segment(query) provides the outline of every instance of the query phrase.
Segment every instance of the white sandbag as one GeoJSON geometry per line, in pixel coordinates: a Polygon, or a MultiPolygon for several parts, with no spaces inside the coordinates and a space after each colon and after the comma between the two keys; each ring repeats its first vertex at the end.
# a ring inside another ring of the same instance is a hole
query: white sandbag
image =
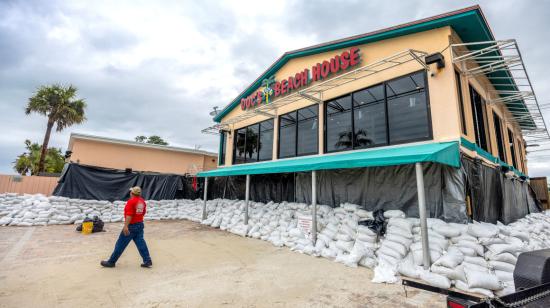
{"type": "Polygon", "coordinates": [[[499,228],[495,225],[486,223],[475,223],[473,224],[468,224],[468,234],[479,238],[480,237],[493,237],[497,236],[499,232],[499,228]]]}
{"type": "Polygon", "coordinates": [[[395,251],[396,252],[402,257],[403,257],[407,254],[408,250],[408,248],[403,245],[403,244],[389,240],[388,241],[387,239],[383,241],[381,245],[381,248],[388,248],[395,251]]]}
{"type": "Polygon", "coordinates": [[[336,241],[336,247],[342,250],[349,252],[352,248],[354,244],[354,242],[352,241],[347,241],[340,240],[336,241]]]}
{"type": "Polygon", "coordinates": [[[396,271],[391,267],[384,264],[378,264],[374,269],[374,273],[373,277],[372,282],[377,283],[394,283],[398,281],[398,279],[396,276],[396,271]]]}
{"type": "Polygon", "coordinates": [[[408,254],[399,264],[397,270],[400,275],[412,278],[419,278],[420,273],[419,271],[419,267],[417,267],[414,263],[413,258],[411,254],[408,254]]]}
{"type": "Polygon", "coordinates": [[[368,219],[373,219],[372,212],[361,209],[359,209],[354,213],[361,218],[368,219]]]}
{"type": "Polygon", "coordinates": [[[357,235],[356,239],[361,241],[363,242],[367,242],[376,243],[377,241],[377,237],[375,236],[368,235],[360,233],[357,233],[357,235]]]}
{"type": "Polygon", "coordinates": [[[392,233],[393,234],[388,234],[385,236],[385,240],[388,241],[396,242],[404,246],[405,247],[410,247],[412,243],[412,239],[404,237],[398,234],[392,233]]]}
{"type": "Polygon", "coordinates": [[[459,247],[465,247],[473,249],[476,253],[478,255],[483,256],[484,254],[484,249],[482,245],[469,241],[465,240],[467,241],[461,241],[456,244],[459,247]]]}
{"type": "Polygon", "coordinates": [[[464,261],[464,255],[460,252],[452,252],[443,255],[433,263],[435,265],[442,266],[450,268],[454,268],[460,264],[464,261]]]}
{"type": "Polygon", "coordinates": [[[500,282],[498,278],[495,274],[488,272],[482,272],[472,269],[468,267],[465,267],[464,270],[468,286],[468,288],[481,288],[491,290],[499,290],[503,288],[503,286],[500,282]]]}
{"type": "Polygon", "coordinates": [[[504,271],[513,273],[514,269],[515,269],[515,265],[506,262],[498,261],[492,261],[492,260],[488,262],[491,267],[495,270],[504,271]]]}
{"type": "Polygon", "coordinates": [[[513,230],[510,232],[510,236],[513,237],[515,237],[520,239],[525,242],[528,242],[530,238],[529,233],[517,230],[513,230]]]}
{"type": "Polygon", "coordinates": [[[373,231],[367,227],[362,225],[358,225],[356,231],[359,234],[364,234],[370,236],[377,236],[377,234],[373,231]]]}
{"type": "Polygon", "coordinates": [[[505,282],[512,281],[514,280],[513,273],[513,272],[497,270],[494,270],[495,274],[499,279],[500,281],[505,282]]]}
{"type": "Polygon", "coordinates": [[[395,218],[399,217],[401,218],[405,218],[406,216],[404,212],[400,210],[386,210],[388,211],[384,211],[383,216],[388,219],[391,218],[395,218]]]}
{"type": "Polygon", "coordinates": [[[465,256],[463,261],[471,264],[475,264],[486,268],[488,267],[488,263],[485,259],[481,257],[477,257],[465,256]]]}
{"type": "Polygon", "coordinates": [[[466,281],[465,275],[464,272],[464,267],[462,266],[458,266],[454,268],[450,268],[443,266],[435,265],[430,266],[430,270],[434,273],[445,276],[446,277],[451,280],[457,280],[466,281]]]}
{"type": "Polygon", "coordinates": [[[461,241],[471,241],[476,243],[478,242],[477,238],[469,234],[465,233],[463,234],[459,235],[461,236],[451,238],[451,242],[455,244],[461,241]]]}
{"type": "Polygon", "coordinates": [[[506,252],[508,252],[513,254],[515,253],[523,250],[523,248],[521,245],[513,244],[495,244],[487,246],[488,250],[495,254],[500,254],[506,252]]]}
{"type": "Polygon", "coordinates": [[[390,256],[396,259],[400,259],[404,257],[405,254],[402,254],[395,250],[387,246],[382,245],[376,252],[377,255],[379,256],[383,254],[383,255],[390,256]]]}
{"type": "Polygon", "coordinates": [[[422,270],[420,273],[419,278],[426,282],[426,283],[435,287],[446,289],[450,288],[451,284],[450,280],[446,277],[445,276],[434,273],[428,271],[422,270]]]}
{"type": "Polygon", "coordinates": [[[492,291],[486,289],[480,288],[469,288],[468,284],[462,281],[458,280],[454,282],[454,284],[457,289],[467,292],[473,293],[477,293],[491,298],[495,296],[494,295],[492,291]]]}
{"type": "Polygon", "coordinates": [[[457,237],[461,234],[461,233],[460,229],[454,227],[454,226],[447,224],[442,224],[444,225],[439,225],[435,228],[432,229],[432,231],[434,231],[448,238],[457,237]]]}
{"type": "Polygon", "coordinates": [[[486,259],[493,261],[498,261],[510,263],[510,264],[515,265],[517,262],[517,256],[516,258],[513,254],[506,252],[507,253],[495,254],[489,250],[485,255],[486,259]]]}
{"type": "Polygon", "coordinates": [[[348,234],[344,233],[339,233],[336,235],[336,239],[340,241],[344,241],[349,242],[347,241],[352,241],[352,237],[348,234]]]}
{"type": "Polygon", "coordinates": [[[374,268],[377,264],[377,260],[374,258],[368,257],[364,257],[359,261],[358,265],[369,268],[374,268]]]}
{"type": "Polygon", "coordinates": [[[404,218],[398,217],[394,217],[396,218],[390,218],[387,225],[388,227],[395,226],[403,229],[406,231],[412,232],[411,231],[413,226],[411,222],[411,221],[408,220],[404,218]]]}

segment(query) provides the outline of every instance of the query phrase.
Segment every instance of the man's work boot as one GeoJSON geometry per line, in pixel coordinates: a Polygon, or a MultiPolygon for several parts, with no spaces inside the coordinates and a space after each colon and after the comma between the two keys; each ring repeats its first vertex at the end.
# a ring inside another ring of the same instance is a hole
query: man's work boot
{"type": "Polygon", "coordinates": [[[102,261],[100,262],[101,266],[109,268],[111,268],[115,267],[115,264],[108,261],[102,261]]]}
{"type": "Polygon", "coordinates": [[[143,263],[142,262],[141,267],[148,268],[152,267],[152,261],[148,261],[148,262],[143,263]]]}

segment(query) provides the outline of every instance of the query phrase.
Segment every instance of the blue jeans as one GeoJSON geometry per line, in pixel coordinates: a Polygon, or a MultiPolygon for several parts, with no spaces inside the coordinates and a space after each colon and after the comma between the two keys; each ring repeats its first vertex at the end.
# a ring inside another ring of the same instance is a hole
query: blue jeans
{"type": "Polygon", "coordinates": [[[113,252],[108,262],[115,264],[124,251],[128,244],[133,240],[142,258],[144,263],[150,262],[151,260],[147,246],[143,236],[144,232],[144,223],[135,223],[128,226],[130,233],[127,237],[123,232],[121,232],[117,241],[113,252]]]}

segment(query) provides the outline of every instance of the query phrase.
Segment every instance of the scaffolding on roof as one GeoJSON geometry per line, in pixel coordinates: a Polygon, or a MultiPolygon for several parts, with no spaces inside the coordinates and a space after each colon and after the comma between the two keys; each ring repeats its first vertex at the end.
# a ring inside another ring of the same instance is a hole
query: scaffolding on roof
{"type": "Polygon", "coordinates": [[[534,91],[519,49],[517,43],[513,38],[509,40],[501,40],[454,44],[451,44],[452,63],[460,67],[463,74],[468,77],[473,77],[484,75],[491,83],[493,87],[488,92],[487,104],[505,104],[512,117],[507,120],[518,123],[527,145],[534,145],[539,143],[550,142],[550,136],[534,91]]]}
{"type": "Polygon", "coordinates": [[[424,70],[429,70],[428,64],[427,66],[423,58],[428,54],[426,52],[410,49],[408,49],[395,54],[375,62],[358,68],[313,85],[307,88],[273,100],[272,102],[257,107],[240,115],[209,127],[202,130],[203,133],[210,134],[217,134],[223,130],[230,130],[233,124],[258,116],[263,116],[267,119],[277,117],[277,108],[305,99],[318,103],[323,102],[323,93],[334,88],[356,81],[409,62],[418,62],[424,70]]]}

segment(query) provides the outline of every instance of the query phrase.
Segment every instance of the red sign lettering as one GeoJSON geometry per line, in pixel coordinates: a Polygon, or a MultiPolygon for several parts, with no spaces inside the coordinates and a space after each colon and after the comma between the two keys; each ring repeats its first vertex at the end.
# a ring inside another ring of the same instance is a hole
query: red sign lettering
{"type": "Polygon", "coordinates": [[[262,84],[264,88],[254,93],[248,97],[241,99],[241,109],[246,110],[264,103],[269,103],[272,99],[309,85],[310,81],[312,82],[319,81],[326,78],[332,74],[336,74],[359,64],[360,60],[359,48],[353,47],[346,51],[320,63],[315,64],[311,69],[311,77],[309,69],[305,69],[280,81],[275,81],[273,76],[263,81],[262,84]]]}

